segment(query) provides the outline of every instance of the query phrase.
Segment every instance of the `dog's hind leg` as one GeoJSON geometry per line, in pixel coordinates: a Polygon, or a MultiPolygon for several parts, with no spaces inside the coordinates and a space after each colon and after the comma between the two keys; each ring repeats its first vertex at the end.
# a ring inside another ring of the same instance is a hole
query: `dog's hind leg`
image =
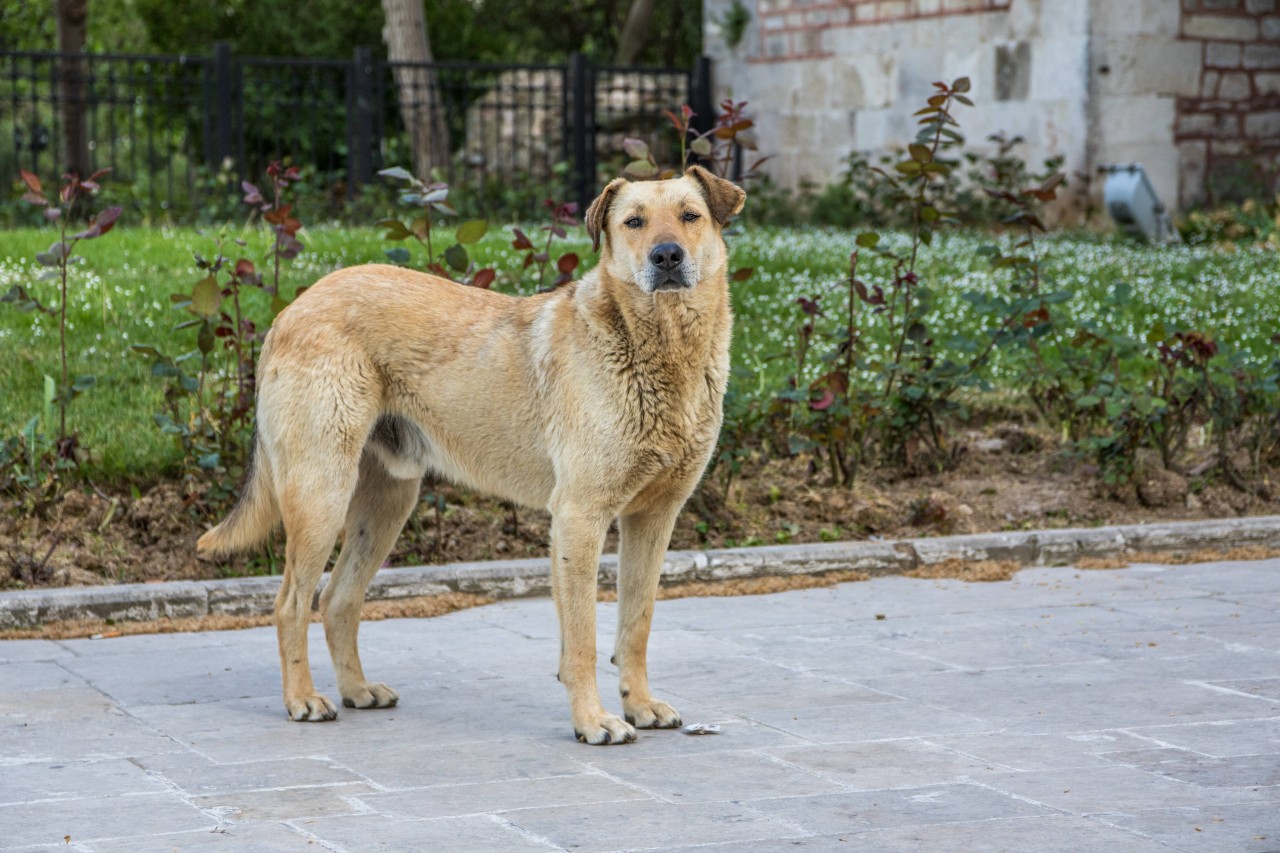
{"type": "Polygon", "coordinates": [[[620,543],[618,585],[618,629],[615,648],[615,661],[620,671],[619,686],[626,720],[639,728],[672,728],[681,725],[680,716],[672,706],[653,697],[650,692],[647,670],[647,648],[656,594],[664,555],[681,505],[677,504],[623,516],[619,520],[620,543]]]}
{"type": "Polygon", "coordinates": [[[341,530],[356,486],[362,449],[376,414],[368,390],[339,379],[326,386],[314,381],[292,389],[282,380],[265,388],[260,396],[259,415],[266,450],[270,454],[286,536],[286,567],[275,610],[282,669],[284,701],[290,718],[295,721],[326,721],[337,717],[336,706],[314,688],[308,654],[308,630],[315,590],[341,530]]]}
{"type": "Polygon", "coordinates": [[[349,477],[336,472],[332,482],[321,483],[292,480],[284,490],[284,520],[286,535],[286,566],[282,585],[276,599],[275,612],[283,678],[284,700],[290,719],[296,721],[328,721],[338,716],[332,700],[316,692],[311,674],[308,652],[308,631],[314,593],[335,544],[349,497],[355,485],[354,470],[349,477]]]}
{"type": "Polygon", "coordinates": [[[393,707],[398,700],[397,693],[385,684],[366,682],[358,651],[358,632],[362,605],[368,584],[391,550],[418,497],[421,471],[416,479],[397,479],[390,475],[371,450],[366,449],[361,460],[359,480],[347,514],[343,547],[320,601],[328,646],[337,677],[339,691],[344,706],[361,709],[393,707]]]}

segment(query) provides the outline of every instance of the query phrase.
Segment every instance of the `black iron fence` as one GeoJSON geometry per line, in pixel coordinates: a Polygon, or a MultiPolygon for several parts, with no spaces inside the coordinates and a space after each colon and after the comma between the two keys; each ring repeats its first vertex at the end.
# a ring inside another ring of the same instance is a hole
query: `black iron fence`
{"type": "Polygon", "coordinates": [[[335,199],[356,197],[383,166],[432,167],[462,193],[499,204],[523,191],[526,199],[551,195],[587,203],[604,180],[622,169],[622,138],[643,137],[666,163],[678,160],[677,140],[663,113],[689,103],[702,123],[712,121],[710,63],[704,58],[691,69],[594,67],[578,54],[566,65],[407,64],[386,62],[366,48],[356,48],[350,61],[237,57],[223,44],[209,56],[182,56],[0,52],[0,175],[16,177],[20,167],[53,182],[64,172],[112,168],[112,188],[144,213],[184,219],[234,190],[242,177],[256,181],[269,161],[287,158],[305,169],[335,199]]]}

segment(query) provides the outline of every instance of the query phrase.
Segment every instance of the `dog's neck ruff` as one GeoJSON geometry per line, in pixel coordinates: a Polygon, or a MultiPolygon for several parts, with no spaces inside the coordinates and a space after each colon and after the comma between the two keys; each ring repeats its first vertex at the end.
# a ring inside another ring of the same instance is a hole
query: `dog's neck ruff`
{"type": "Polygon", "coordinates": [[[717,359],[717,349],[728,349],[727,327],[731,318],[727,286],[723,279],[705,279],[682,291],[645,294],[633,283],[589,274],[579,285],[577,295],[580,309],[627,353],[627,361],[699,363],[717,359]]]}

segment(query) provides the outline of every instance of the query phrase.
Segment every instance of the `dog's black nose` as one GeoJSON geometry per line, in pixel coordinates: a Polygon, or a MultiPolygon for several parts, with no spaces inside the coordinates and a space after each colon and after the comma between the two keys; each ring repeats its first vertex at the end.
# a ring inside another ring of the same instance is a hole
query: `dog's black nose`
{"type": "Polygon", "coordinates": [[[674,271],[683,261],[683,249],[675,243],[662,243],[650,251],[650,260],[653,265],[666,272],[674,271]]]}

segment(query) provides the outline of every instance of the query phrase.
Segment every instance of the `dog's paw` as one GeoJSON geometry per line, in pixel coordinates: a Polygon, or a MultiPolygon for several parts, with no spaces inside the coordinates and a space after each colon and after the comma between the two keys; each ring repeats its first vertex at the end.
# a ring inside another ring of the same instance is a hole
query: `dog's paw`
{"type": "Polygon", "coordinates": [[[394,707],[398,701],[398,696],[396,692],[384,683],[361,683],[356,685],[354,689],[343,691],[342,696],[343,705],[349,708],[362,709],[388,708],[394,707]]]}
{"type": "Polygon", "coordinates": [[[593,745],[623,744],[635,741],[636,735],[635,728],[616,715],[601,712],[591,720],[575,724],[574,733],[578,741],[593,745]]]}
{"type": "Polygon", "coordinates": [[[335,720],[338,714],[336,706],[325,696],[318,694],[313,694],[302,698],[286,699],[285,703],[290,720],[300,722],[318,722],[335,720]]]}
{"type": "Polygon", "coordinates": [[[626,721],[640,729],[661,728],[677,728],[683,724],[680,715],[670,704],[651,698],[646,701],[635,702],[624,700],[624,714],[626,721]]]}

